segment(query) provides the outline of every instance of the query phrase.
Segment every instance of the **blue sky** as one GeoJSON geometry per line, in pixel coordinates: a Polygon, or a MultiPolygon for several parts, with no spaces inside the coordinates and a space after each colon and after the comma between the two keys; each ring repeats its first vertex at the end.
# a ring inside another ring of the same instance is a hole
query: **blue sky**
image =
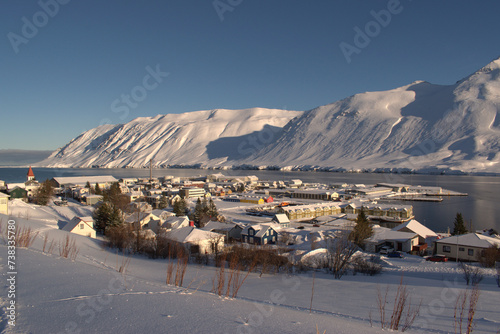
{"type": "Polygon", "coordinates": [[[421,79],[438,84],[452,84],[500,56],[500,36],[500,1],[362,0],[318,0],[314,1],[282,0],[151,0],[139,1],[117,0],[46,0],[36,1],[4,0],[0,5],[0,27],[2,38],[0,42],[0,112],[1,116],[0,149],[21,149],[52,150],[62,146],[84,131],[104,123],[124,123],[137,117],[218,108],[236,109],[258,107],[308,110],[361,92],[392,89],[421,79]],[[357,48],[348,62],[340,47],[341,42],[357,48]],[[369,40],[355,40],[357,26],[365,35],[369,27],[369,40]],[[372,12],[381,13],[378,23],[372,12]]]}

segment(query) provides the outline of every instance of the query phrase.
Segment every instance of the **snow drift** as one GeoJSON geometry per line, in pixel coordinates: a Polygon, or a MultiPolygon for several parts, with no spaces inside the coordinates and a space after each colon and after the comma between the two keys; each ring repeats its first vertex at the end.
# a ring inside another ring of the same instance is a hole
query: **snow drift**
{"type": "Polygon", "coordinates": [[[313,167],[344,169],[435,171],[459,171],[479,173],[500,173],[500,78],[500,58],[453,85],[435,85],[421,80],[389,91],[363,93],[305,112],[261,109],[204,111],[137,119],[123,125],[98,127],[81,135],[38,165],[53,167],[87,167],[95,165],[106,167],[144,167],[152,158],[157,166],[180,164],[206,166],[267,166],[305,169],[313,167]]]}

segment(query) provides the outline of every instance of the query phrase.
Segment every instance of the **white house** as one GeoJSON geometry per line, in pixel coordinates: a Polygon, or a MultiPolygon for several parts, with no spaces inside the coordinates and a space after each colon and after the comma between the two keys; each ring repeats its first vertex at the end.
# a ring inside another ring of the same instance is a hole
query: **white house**
{"type": "Polygon", "coordinates": [[[177,229],[190,226],[189,225],[189,218],[186,216],[178,216],[180,217],[174,216],[170,216],[165,219],[162,225],[163,228],[168,229],[177,229]]]}
{"type": "Polygon", "coordinates": [[[4,214],[7,215],[9,214],[8,205],[8,201],[10,196],[6,194],[2,193],[0,193],[0,214],[4,214]]]}
{"type": "Polygon", "coordinates": [[[61,230],[93,238],[96,238],[96,232],[93,226],[94,224],[92,217],[80,217],[76,216],[64,226],[63,226],[61,230]]]}
{"type": "Polygon", "coordinates": [[[136,212],[138,213],[133,213],[129,215],[125,218],[125,223],[131,224],[134,228],[134,229],[138,227],[139,222],[141,229],[149,229],[156,233],[157,233],[159,228],[160,228],[161,224],[160,218],[155,215],[151,213],[145,212],[136,212]]]}
{"type": "Polygon", "coordinates": [[[201,254],[209,254],[223,250],[224,244],[224,235],[217,233],[202,230],[194,227],[189,226],[177,229],[173,229],[166,234],[166,239],[177,242],[183,245],[189,253],[194,254],[198,253],[201,254]]]}
{"type": "Polygon", "coordinates": [[[441,254],[445,255],[451,259],[456,259],[466,261],[478,261],[482,255],[483,251],[493,246],[500,247],[500,239],[476,233],[470,233],[462,235],[453,236],[435,241],[435,253],[441,254]]]}
{"type": "Polygon", "coordinates": [[[392,229],[393,231],[408,232],[417,234],[419,238],[419,247],[415,250],[422,251],[429,247],[433,247],[433,243],[438,239],[438,235],[436,233],[420,223],[416,220],[413,219],[409,221],[401,224],[397,226],[392,229]]]}
{"type": "Polygon", "coordinates": [[[373,235],[369,238],[365,240],[365,247],[368,252],[378,252],[382,246],[389,246],[395,249],[396,251],[409,252],[413,250],[413,247],[418,245],[418,235],[413,232],[406,232],[394,231],[390,229],[376,225],[373,228],[373,235]]]}

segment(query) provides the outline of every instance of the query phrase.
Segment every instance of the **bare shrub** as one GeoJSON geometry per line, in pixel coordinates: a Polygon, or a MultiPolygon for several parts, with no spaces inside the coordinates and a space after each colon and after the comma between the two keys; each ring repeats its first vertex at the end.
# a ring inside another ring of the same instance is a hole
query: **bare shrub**
{"type": "Polygon", "coordinates": [[[474,326],[474,317],[480,293],[478,286],[474,285],[472,289],[468,289],[460,293],[457,298],[454,310],[454,329],[455,333],[462,333],[465,326],[465,333],[468,334],[472,333],[474,326]]]}
{"type": "Polygon", "coordinates": [[[483,272],[481,268],[475,266],[469,265],[463,262],[459,262],[461,263],[459,264],[460,268],[463,272],[463,277],[466,282],[466,286],[470,284],[474,286],[478,284],[483,280],[484,276],[483,272]]]}
{"type": "Polygon", "coordinates": [[[125,257],[123,252],[120,265],[118,262],[118,252],[116,253],[117,257],[117,263],[116,267],[118,272],[121,273],[126,273],[126,271],[131,260],[130,256],[125,257]]]}
{"type": "Polygon", "coordinates": [[[379,310],[382,329],[400,330],[403,332],[410,328],[419,314],[420,312],[421,302],[417,305],[412,305],[411,298],[406,285],[403,285],[403,279],[402,277],[400,283],[398,286],[395,297],[390,321],[387,319],[386,306],[388,303],[388,297],[389,287],[386,288],[385,293],[381,293],[378,289],[377,304],[379,310]]]}
{"type": "Polygon", "coordinates": [[[32,231],[31,227],[18,227],[15,232],[16,238],[15,237],[17,247],[21,247],[28,248],[32,245],[39,233],[40,232],[36,232],[32,231]]]}
{"type": "Polygon", "coordinates": [[[106,236],[108,240],[108,246],[112,248],[116,248],[123,252],[127,250],[131,250],[133,247],[135,241],[134,236],[133,230],[130,225],[126,224],[120,224],[122,225],[111,226],[106,229],[106,236]]]}
{"type": "Polygon", "coordinates": [[[63,241],[59,243],[59,252],[60,256],[65,258],[69,258],[74,261],[76,258],[79,251],[79,249],[76,244],[75,240],[69,237],[71,236],[67,235],[65,236],[67,237],[63,241]]]}
{"type": "Polygon", "coordinates": [[[48,242],[48,233],[45,233],[43,236],[43,250],[42,248],[43,253],[45,253],[47,244],[48,242]]]}
{"type": "Polygon", "coordinates": [[[327,247],[328,251],[327,255],[328,261],[328,266],[333,274],[335,279],[340,279],[345,273],[347,271],[348,265],[353,254],[358,250],[358,246],[349,240],[348,234],[342,231],[334,238],[327,238],[327,247]]]}
{"type": "Polygon", "coordinates": [[[368,259],[360,257],[356,257],[352,260],[351,265],[352,270],[354,275],[359,272],[365,275],[373,276],[382,273],[382,267],[381,262],[379,257],[375,256],[372,256],[368,259]]]}
{"type": "Polygon", "coordinates": [[[479,258],[479,262],[483,267],[487,268],[491,268],[495,267],[495,262],[500,261],[500,249],[496,246],[492,246],[487,249],[484,250],[479,258]]]}

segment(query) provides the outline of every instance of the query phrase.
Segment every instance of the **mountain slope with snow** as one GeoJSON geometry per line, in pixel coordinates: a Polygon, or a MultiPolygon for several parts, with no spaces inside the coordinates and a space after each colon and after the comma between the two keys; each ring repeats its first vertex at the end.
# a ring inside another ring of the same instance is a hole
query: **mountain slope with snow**
{"type": "Polygon", "coordinates": [[[176,164],[206,164],[209,160],[211,164],[223,163],[230,158],[239,159],[254,152],[254,150],[245,149],[245,144],[250,142],[251,138],[266,138],[280,130],[290,120],[302,112],[271,109],[253,108],[242,110],[209,110],[177,114],[159,115],[155,117],[142,117],[120,125],[105,125],[89,130],[74,139],[64,147],[56,151],[39,165],[51,167],[89,167],[93,166],[110,167],[143,167],[149,164],[151,158],[156,166],[176,164]]]}
{"type": "Polygon", "coordinates": [[[343,169],[395,170],[406,169],[417,171],[452,171],[500,173],[500,58],[453,85],[435,85],[421,80],[389,91],[362,93],[306,112],[262,109],[258,108],[242,110],[211,110],[136,119],[126,124],[113,126],[108,125],[87,131],[40,163],[39,166],[60,167],[144,167],[152,158],[156,166],[178,165],[221,166],[251,165],[308,168],[312,166],[343,169]]]}
{"type": "Polygon", "coordinates": [[[455,85],[442,86],[420,81],[393,90],[358,94],[340,101],[308,111],[288,124],[280,138],[247,161],[260,165],[275,164],[282,166],[325,166],[341,168],[406,168],[414,170],[438,169],[474,172],[500,172],[500,79],[500,58],[455,85]]]}

